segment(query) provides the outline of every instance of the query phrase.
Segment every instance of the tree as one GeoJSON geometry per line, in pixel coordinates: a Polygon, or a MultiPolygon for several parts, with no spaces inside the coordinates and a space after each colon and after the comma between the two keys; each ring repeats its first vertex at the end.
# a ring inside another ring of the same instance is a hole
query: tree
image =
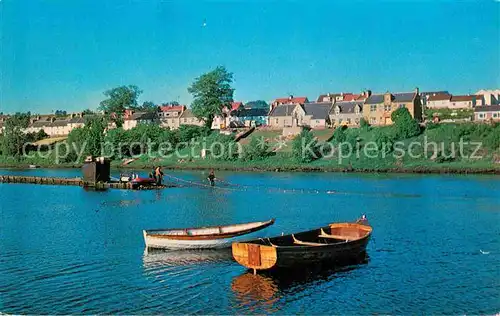
{"type": "Polygon", "coordinates": [[[64,116],[68,115],[67,114],[67,111],[63,110],[56,110],[55,112],[55,116],[59,117],[64,116]]]}
{"type": "Polygon", "coordinates": [[[407,108],[403,107],[399,108],[391,114],[391,118],[396,128],[396,135],[398,139],[405,139],[413,137],[419,135],[421,132],[420,127],[417,121],[413,119],[407,108]]]}
{"type": "Polygon", "coordinates": [[[5,125],[5,129],[3,133],[2,142],[2,153],[8,156],[13,157],[17,159],[21,156],[24,144],[28,140],[26,135],[24,134],[23,130],[28,127],[30,119],[30,112],[25,113],[17,113],[11,116],[6,120],[5,125]]]}
{"type": "Polygon", "coordinates": [[[347,126],[343,125],[336,128],[333,134],[333,138],[337,144],[341,144],[341,143],[345,142],[347,136],[345,131],[347,128],[347,126]]]}
{"type": "Polygon", "coordinates": [[[95,114],[95,112],[89,109],[85,109],[82,113],[84,115],[91,115],[95,114]]]}
{"type": "Polygon", "coordinates": [[[178,106],[180,105],[179,102],[175,101],[172,101],[164,103],[161,105],[166,106],[178,106]]]}
{"type": "Polygon", "coordinates": [[[231,86],[233,79],[233,74],[227,71],[225,67],[220,66],[211,71],[204,74],[197,78],[188,89],[188,92],[192,94],[194,99],[191,106],[193,114],[198,118],[204,120],[206,126],[210,129],[215,115],[220,115],[223,108],[230,105],[233,100],[233,94],[234,90],[231,86]]]}
{"type": "Polygon", "coordinates": [[[50,136],[42,129],[41,129],[36,133],[36,136],[35,137],[37,141],[40,140],[44,139],[50,136]]]}
{"type": "Polygon", "coordinates": [[[270,147],[268,143],[264,139],[264,137],[257,137],[253,136],[249,144],[244,147],[243,155],[243,159],[247,161],[258,160],[264,159],[270,155],[269,149],[270,147]]]}
{"type": "Polygon", "coordinates": [[[137,110],[147,112],[156,112],[158,108],[152,101],[145,101],[141,106],[137,107],[137,110]]]}
{"type": "Polygon", "coordinates": [[[366,119],[362,118],[360,120],[360,127],[367,130],[370,126],[368,122],[367,123],[366,119]]]}
{"type": "Polygon", "coordinates": [[[293,140],[292,145],[292,150],[293,156],[298,162],[307,163],[311,162],[319,157],[317,141],[311,131],[307,130],[308,129],[303,129],[299,135],[293,140]]]}
{"type": "Polygon", "coordinates": [[[262,100],[256,100],[254,101],[250,101],[247,103],[245,105],[246,108],[252,108],[265,109],[269,109],[269,107],[268,103],[262,100]]]}
{"type": "Polygon", "coordinates": [[[101,100],[99,109],[106,113],[110,114],[112,119],[118,127],[121,127],[123,123],[123,112],[127,109],[133,108],[137,107],[137,98],[143,92],[137,86],[133,85],[127,86],[122,86],[111,89],[104,92],[104,95],[108,98],[102,101],[101,100]]]}

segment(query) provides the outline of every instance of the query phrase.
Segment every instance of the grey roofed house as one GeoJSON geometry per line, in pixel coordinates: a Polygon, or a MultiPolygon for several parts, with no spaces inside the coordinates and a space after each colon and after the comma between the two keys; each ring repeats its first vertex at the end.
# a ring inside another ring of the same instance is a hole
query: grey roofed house
{"type": "Polygon", "coordinates": [[[475,112],[489,112],[500,111],[500,105],[487,105],[485,106],[476,106],[474,109],[475,112]]]}
{"type": "Polygon", "coordinates": [[[286,116],[290,116],[297,105],[295,104],[282,104],[284,105],[279,105],[274,108],[270,113],[269,116],[275,117],[286,116]]]}
{"type": "Polygon", "coordinates": [[[182,114],[178,117],[184,118],[188,118],[195,117],[191,110],[192,109],[187,109],[182,112],[182,114]]]}
{"type": "Polygon", "coordinates": [[[449,92],[447,91],[430,91],[428,92],[421,92],[420,95],[430,96],[431,95],[445,94],[449,94],[449,92]]]}
{"type": "Polygon", "coordinates": [[[339,102],[333,105],[332,109],[331,107],[330,113],[334,114],[337,107],[340,107],[340,113],[355,113],[355,108],[357,104],[360,108],[360,111],[362,111],[363,106],[364,102],[359,102],[353,101],[351,102],[339,102]]]}
{"type": "Polygon", "coordinates": [[[398,93],[392,94],[393,98],[392,99],[393,102],[410,102],[415,98],[416,94],[415,92],[410,92],[406,93],[398,93]]]}
{"type": "Polygon", "coordinates": [[[318,102],[316,103],[305,103],[303,106],[304,110],[306,113],[306,115],[312,115],[312,119],[325,119],[327,118],[329,113],[332,106],[332,102],[318,102]]]}
{"type": "Polygon", "coordinates": [[[245,108],[241,109],[236,111],[235,110],[233,115],[239,117],[248,117],[267,116],[268,114],[268,110],[264,108],[245,108]]]}
{"type": "Polygon", "coordinates": [[[376,104],[383,103],[384,99],[384,95],[382,94],[374,94],[370,96],[365,100],[365,104],[376,104]]]}
{"type": "MultiPolygon", "coordinates": [[[[414,98],[416,94],[414,93],[416,92],[409,92],[405,93],[397,93],[391,94],[391,101],[394,102],[411,102],[414,98]]],[[[383,103],[384,101],[384,95],[386,94],[374,94],[369,97],[365,100],[365,104],[376,104],[383,103]]]]}
{"type": "Polygon", "coordinates": [[[49,125],[51,126],[66,126],[69,122],[69,121],[65,119],[63,120],[56,120],[49,125]]]}
{"type": "Polygon", "coordinates": [[[33,127],[46,127],[50,126],[52,122],[49,120],[39,120],[34,122],[30,125],[33,127]]]}
{"type": "Polygon", "coordinates": [[[154,112],[136,112],[132,114],[131,119],[134,120],[154,120],[157,116],[158,115],[154,112]]]}

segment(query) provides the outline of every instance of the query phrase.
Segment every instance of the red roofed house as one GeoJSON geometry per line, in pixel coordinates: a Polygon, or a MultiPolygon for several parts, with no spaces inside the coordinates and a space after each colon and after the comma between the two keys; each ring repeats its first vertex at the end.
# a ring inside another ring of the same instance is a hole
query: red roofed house
{"type": "Polygon", "coordinates": [[[280,105],[288,105],[292,104],[301,105],[306,103],[310,103],[307,97],[295,97],[291,95],[287,98],[278,98],[273,101],[270,106],[270,112],[276,107],[280,105]]]}
{"type": "Polygon", "coordinates": [[[240,110],[238,109],[243,109],[243,103],[238,101],[236,101],[231,103],[231,107],[227,107],[223,108],[222,113],[222,115],[216,115],[213,120],[212,124],[211,129],[223,129],[229,126],[230,122],[229,123],[230,115],[231,113],[240,110]]]}
{"type": "Polygon", "coordinates": [[[333,93],[323,94],[319,96],[316,102],[330,102],[334,103],[339,102],[345,102],[362,101],[364,100],[371,95],[371,92],[372,91],[368,90],[358,94],[340,92],[342,93],[333,93]]]}
{"type": "Polygon", "coordinates": [[[179,117],[186,109],[186,105],[163,105],[158,107],[158,116],[160,120],[160,125],[163,127],[167,127],[171,129],[177,129],[180,125],[179,117]]]}

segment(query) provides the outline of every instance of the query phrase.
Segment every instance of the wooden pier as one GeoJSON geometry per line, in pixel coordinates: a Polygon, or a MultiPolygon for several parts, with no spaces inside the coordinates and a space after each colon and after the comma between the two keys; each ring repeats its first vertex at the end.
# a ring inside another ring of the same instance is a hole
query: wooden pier
{"type": "Polygon", "coordinates": [[[48,177],[26,176],[14,176],[8,175],[6,176],[0,176],[0,183],[22,183],[29,184],[52,185],[66,185],[86,187],[98,189],[128,189],[132,190],[155,189],[160,189],[172,187],[176,187],[177,186],[172,184],[158,185],[145,185],[135,186],[129,182],[98,182],[94,183],[85,181],[80,178],[66,178],[48,177]]]}

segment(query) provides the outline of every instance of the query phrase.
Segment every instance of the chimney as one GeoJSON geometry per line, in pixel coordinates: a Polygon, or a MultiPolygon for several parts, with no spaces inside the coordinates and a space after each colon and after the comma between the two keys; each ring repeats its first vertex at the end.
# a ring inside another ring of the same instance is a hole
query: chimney
{"type": "Polygon", "coordinates": [[[366,90],[366,97],[370,97],[372,93],[371,90],[366,90]]]}
{"type": "Polygon", "coordinates": [[[415,90],[414,90],[417,95],[419,94],[419,88],[417,87],[415,87],[415,90]]]}
{"type": "Polygon", "coordinates": [[[80,118],[83,118],[83,112],[79,112],[78,115],[80,118]]]}
{"type": "Polygon", "coordinates": [[[76,114],[75,113],[71,113],[70,116],[71,120],[72,119],[76,117],[76,114]]]}

